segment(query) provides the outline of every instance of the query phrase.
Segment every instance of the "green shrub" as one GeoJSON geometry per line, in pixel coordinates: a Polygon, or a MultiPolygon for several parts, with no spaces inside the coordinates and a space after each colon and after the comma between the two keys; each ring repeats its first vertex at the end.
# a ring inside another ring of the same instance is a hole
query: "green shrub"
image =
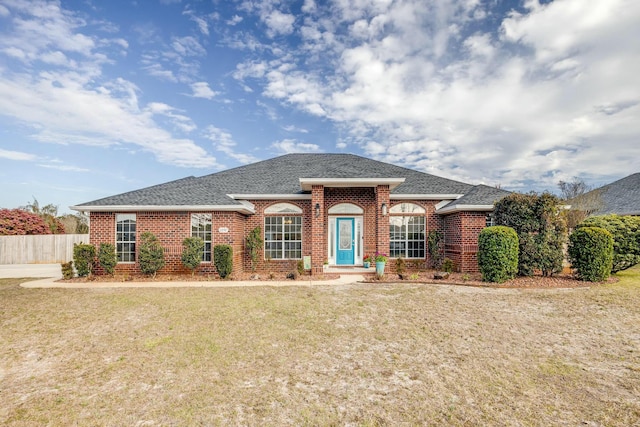
{"type": "Polygon", "coordinates": [[[633,266],[640,262],[640,217],[632,216],[604,215],[587,218],[575,228],[590,227],[600,227],[610,232],[613,238],[613,260],[612,273],[624,270],[633,266]]]}
{"type": "Polygon", "coordinates": [[[258,226],[253,229],[249,234],[246,239],[246,246],[248,250],[251,262],[251,268],[254,272],[259,259],[259,256],[262,250],[263,240],[261,236],[261,228],[258,226]]]}
{"type": "Polygon", "coordinates": [[[157,272],[165,265],[164,254],[164,249],[160,242],[154,234],[150,232],[143,232],[140,237],[139,258],[140,271],[144,274],[151,275],[155,278],[157,272]]]}
{"type": "Polygon", "coordinates": [[[405,261],[403,257],[398,257],[396,260],[395,264],[396,272],[399,276],[401,276],[405,273],[406,269],[405,261]]]}
{"type": "Polygon", "coordinates": [[[518,236],[514,229],[506,226],[494,226],[483,229],[480,233],[478,239],[478,263],[483,281],[501,283],[507,280],[514,278],[518,270],[518,236]]]}
{"type": "Polygon", "coordinates": [[[79,277],[84,277],[89,276],[92,272],[95,261],[95,246],[88,244],[84,244],[74,244],[73,255],[73,260],[79,277]]]}
{"type": "Polygon", "coordinates": [[[115,271],[115,267],[117,263],[116,250],[114,244],[104,243],[100,243],[98,251],[98,260],[99,264],[107,274],[113,275],[115,271]]]}
{"type": "Polygon", "coordinates": [[[577,272],[578,277],[583,280],[593,282],[605,280],[610,274],[613,263],[613,237],[607,230],[597,227],[580,227],[570,235],[568,252],[572,266],[577,272]]]}
{"type": "Polygon", "coordinates": [[[519,239],[518,274],[522,276],[531,276],[539,268],[546,277],[562,271],[563,249],[566,238],[566,225],[564,216],[562,215],[563,203],[559,198],[547,192],[540,194],[534,192],[527,194],[514,193],[496,202],[493,214],[496,225],[508,226],[515,230],[519,239]]]}
{"type": "Polygon", "coordinates": [[[303,276],[305,273],[304,264],[303,260],[298,260],[296,266],[297,272],[299,276],[303,276]]]}
{"type": "Polygon", "coordinates": [[[221,278],[225,278],[232,273],[233,266],[233,251],[230,245],[216,245],[214,248],[214,264],[221,278]]]}
{"type": "Polygon", "coordinates": [[[201,238],[197,237],[189,237],[184,239],[182,243],[183,249],[181,256],[181,260],[184,266],[190,270],[193,276],[197,268],[201,263],[203,259],[203,254],[205,246],[204,242],[201,238]]]}
{"type": "Polygon", "coordinates": [[[455,269],[455,265],[454,261],[449,258],[444,258],[444,259],[441,266],[443,271],[446,272],[451,273],[455,269]]]}
{"type": "Polygon", "coordinates": [[[437,268],[440,264],[441,258],[441,251],[442,247],[443,237],[441,232],[435,230],[431,230],[428,234],[427,243],[428,252],[430,257],[431,263],[433,268],[437,268]]]}
{"type": "Polygon", "coordinates": [[[73,278],[74,276],[73,265],[73,261],[70,261],[66,263],[61,263],[61,267],[63,279],[68,280],[73,278]]]}

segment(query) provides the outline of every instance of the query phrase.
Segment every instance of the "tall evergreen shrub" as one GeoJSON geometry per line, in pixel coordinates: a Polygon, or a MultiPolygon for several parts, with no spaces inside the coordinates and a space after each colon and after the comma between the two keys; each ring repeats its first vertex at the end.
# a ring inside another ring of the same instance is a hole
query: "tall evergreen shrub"
{"type": "Polygon", "coordinates": [[[602,281],[609,277],[613,263],[613,236],[606,230],[599,227],[582,227],[575,230],[571,235],[569,239],[569,243],[568,252],[572,266],[576,271],[579,278],[585,281],[592,281],[590,282],[602,281]]]}
{"type": "Polygon", "coordinates": [[[198,237],[188,237],[183,240],[183,250],[181,256],[181,260],[184,266],[190,270],[193,276],[197,268],[201,263],[203,259],[203,254],[205,245],[203,240],[198,237]]]}
{"type": "Polygon", "coordinates": [[[115,271],[115,267],[117,263],[116,250],[114,244],[104,243],[100,243],[98,251],[98,260],[99,264],[107,274],[113,275],[115,271]]]}
{"type": "Polygon", "coordinates": [[[79,277],[84,277],[89,276],[92,272],[95,261],[95,247],[92,245],[79,243],[81,244],[74,244],[73,255],[73,261],[77,272],[79,277]]]}
{"type": "Polygon", "coordinates": [[[233,266],[233,251],[230,245],[216,245],[214,248],[214,264],[221,278],[225,278],[232,273],[233,266]]]}
{"type": "Polygon", "coordinates": [[[150,232],[143,232],[140,237],[139,260],[140,268],[143,274],[151,275],[155,278],[157,272],[165,265],[164,254],[164,249],[160,242],[154,234],[150,232]]]}
{"type": "Polygon", "coordinates": [[[514,229],[506,226],[492,226],[484,229],[480,232],[478,240],[478,265],[484,281],[501,283],[514,277],[518,271],[518,236],[514,229]]]}

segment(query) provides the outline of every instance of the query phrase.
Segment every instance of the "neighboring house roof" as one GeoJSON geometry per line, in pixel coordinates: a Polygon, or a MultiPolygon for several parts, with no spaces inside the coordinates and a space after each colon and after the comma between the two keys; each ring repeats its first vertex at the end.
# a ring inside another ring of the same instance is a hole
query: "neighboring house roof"
{"type": "Polygon", "coordinates": [[[497,188],[484,185],[476,185],[463,196],[437,209],[435,213],[442,214],[448,214],[461,211],[489,211],[493,210],[495,202],[511,194],[511,192],[497,188]]]}
{"type": "Polygon", "coordinates": [[[289,154],[267,160],[199,177],[190,177],[77,205],[72,209],[89,211],[106,210],[172,210],[221,209],[252,211],[252,206],[243,200],[266,198],[275,199],[310,198],[310,186],[315,183],[336,186],[373,186],[386,183],[390,186],[392,199],[443,199],[454,200],[475,194],[469,203],[491,205],[493,200],[487,191],[471,191],[479,187],[351,154],[289,154]]]}
{"type": "Polygon", "coordinates": [[[636,173],[586,193],[586,195],[592,194],[598,191],[603,208],[593,214],[596,215],[610,214],[627,215],[640,215],[640,173],[636,173]]]}

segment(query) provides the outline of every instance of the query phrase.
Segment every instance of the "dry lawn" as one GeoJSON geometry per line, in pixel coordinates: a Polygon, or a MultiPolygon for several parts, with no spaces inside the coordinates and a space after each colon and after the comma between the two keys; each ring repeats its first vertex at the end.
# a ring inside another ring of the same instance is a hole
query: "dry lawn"
{"type": "Polygon", "coordinates": [[[404,284],[356,284],[343,287],[118,289],[22,289],[15,279],[0,279],[0,424],[12,426],[65,425],[157,426],[162,425],[500,425],[543,426],[554,425],[621,426],[640,425],[640,267],[623,274],[619,283],[572,289],[493,289],[444,285],[404,284]]]}

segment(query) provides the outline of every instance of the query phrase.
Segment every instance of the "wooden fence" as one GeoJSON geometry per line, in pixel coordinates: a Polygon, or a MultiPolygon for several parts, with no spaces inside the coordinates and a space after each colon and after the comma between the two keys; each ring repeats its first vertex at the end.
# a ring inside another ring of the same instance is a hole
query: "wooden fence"
{"type": "Polygon", "coordinates": [[[58,263],[71,261],[73,258],[73,245],[76,243],[89,243],[89,234],[60,234],[56,235],[32,235],[10,236],[0,236],[0,264],[21,264],[44,263],[58,263]]]}

